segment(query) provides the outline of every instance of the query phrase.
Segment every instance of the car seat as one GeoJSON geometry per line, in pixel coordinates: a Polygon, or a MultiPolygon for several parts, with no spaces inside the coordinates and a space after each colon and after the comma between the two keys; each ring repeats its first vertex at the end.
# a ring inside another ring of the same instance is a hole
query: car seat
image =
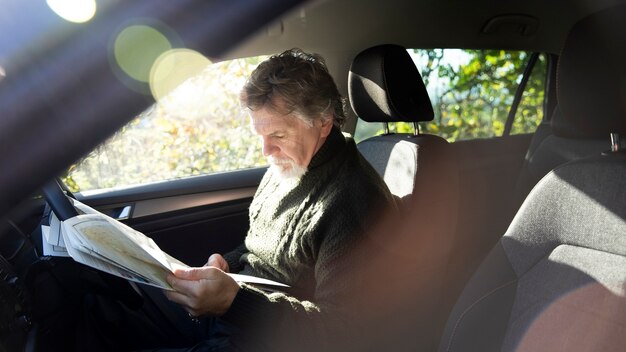
{"type": "Polygon", "coordinates": [[[359,118],[368,122],[382,122],[386,125],[395,122],[410,122],[414,124],[415,133],[387,133],[361,141],[357,146],[360,152],[384,179],[392,193],[400,198],[406,198],[412,194],[416,185],[429,183],[435,181],[426,174],[426,169],[441,168],[441,172],[437,172],[437,180],[442,180],[439,184],[445,184],[448,189],[458,187],[458,175],[457,166],[447,141],[439,136],[419,133],[418,122],[432,120],[434,116],[431,102],[421,77],[406,49],[398,45],[386,44],[369,48],[358,54],[352,62],[349,75],[349,94],[351,106],[359,118]]]}
{"type": "MultiPolygon", "coordinates": [[[[626,236],[626,157],[617,145],[609,152],[609,133],[622,134],[626,131],[626,70],[623,66],[626,56],[626,6],[621,5],[596,13],[576,23],[568,35],[561,54],[557,76],[557,95],[562,113],[573,133],[595,138],[606,137],[606,152],[563,164],[547,174],[533,189],[523,203],[505,234],[488,255],[465,287],[448,319],[438,351],[580,351],[623,350],[626,345],[626,236]]],[[[552,125],[562,132],[558,116],[552,125]]]]}
{"type": "Polygon", "coordinates": [[[414,123],[415,133],[389,133],[364,140],[357,145],[360,151],[384,179],[395,196],[402,199],[400,216],[382,228],[378,261],[373,259],[373,273],[392,263],[396,270],[386,271],[384,283],[375,283],[383,288],[383,302],[391,297],[411,297],[415,305],[396,307],[388,303],[391,313],[384,315],[397,317],[393,322],[386,322],[384,327],[376,326],[375,331],[384,337],[377,343],[390,350],[400,350],[407,346],[418,346],[426,350],[434,348],[438,334],[444,324],[436,319],[439,314],[445,274],[455,234],[458,215],[459,173],[455,155],[446,140],[438,136],[419,133],[418,122],[433,120],[433,109],[426,89],[419,73],[406,49],[397,45],[385,44],[366,49],[355,57],[349,73],[349,94],[352,107],[356,114],[365,121],[390,123],[402,121],[414,123]]]}

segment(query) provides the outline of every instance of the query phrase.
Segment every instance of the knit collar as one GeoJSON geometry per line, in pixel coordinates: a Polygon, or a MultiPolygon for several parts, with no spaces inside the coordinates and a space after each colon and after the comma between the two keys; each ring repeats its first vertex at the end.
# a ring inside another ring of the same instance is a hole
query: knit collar
{"type": "Polygon", "coordinates": [[[327,162],[341,150],[346,144],[345,138],[341,132],[337,127],[333,126],[327,138],[324,143],[312,158],[310,163],[307,169],[313,169],[327,162]]]}

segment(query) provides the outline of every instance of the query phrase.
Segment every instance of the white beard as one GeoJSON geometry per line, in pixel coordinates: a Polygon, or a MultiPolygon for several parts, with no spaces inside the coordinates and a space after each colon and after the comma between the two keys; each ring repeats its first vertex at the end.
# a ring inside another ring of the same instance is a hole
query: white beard
{"type": "Polygon", "coordinates": [[[269,157],[270,167],[270,171],[280,178],[288,180],[298,180],[307,172],[307,168],[296,164],[293,160],[284,158],[279,158],[269,157]]]}

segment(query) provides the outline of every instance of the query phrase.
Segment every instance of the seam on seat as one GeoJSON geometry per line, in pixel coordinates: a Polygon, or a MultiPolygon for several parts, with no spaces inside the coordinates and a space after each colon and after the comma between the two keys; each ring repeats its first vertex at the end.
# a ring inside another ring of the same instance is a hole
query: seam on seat
{"type": "Polygon", "coordinates": [[[621,253],[619,253],[603,249],[600,249],[592,247],[579,244],[579,243],[563,241],[553,246],[548,248],[544,255],[540,257],[525,270],[518,273],[515,269],[513,269],[518,278],[516,279],[518,280],[520,279],[533,269],[543,260],[549,257],[551,253],[555,251],[558,248],[565,245],[578,248],[586,249],[618,256],[626,257],[626,256],[621,253]]]}
{"type": "Polygon", "coordinates": [[[462,312],[454,326],[452,333],[451,333],[448,345],[445,352],[449,352],[453,342],[455,335],[457,329],[461,321],[468,312],[477,304],[488,297],[493,294],[497,291],[502,289],[518,281],[514,279],[500,286],[485,294],[473,303],[462,312]]]}

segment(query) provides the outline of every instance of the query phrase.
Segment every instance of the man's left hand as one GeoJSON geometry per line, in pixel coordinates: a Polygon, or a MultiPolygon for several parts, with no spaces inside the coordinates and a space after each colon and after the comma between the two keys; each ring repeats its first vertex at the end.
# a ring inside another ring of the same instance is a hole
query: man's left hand
{"type": "Polygon", "coordinates": [[[225,314],[230,307],[240,287],[234,279],[219,269],[214,267],[200,267],[196,268],[175,269],[173,274],[168,275],[168,283],[173,287],[174,291],[164,291],[167,298],[172,301],[177,303],[184,307],[190,315],[197,317],[207,315],[219,316],[225,314]]]}

